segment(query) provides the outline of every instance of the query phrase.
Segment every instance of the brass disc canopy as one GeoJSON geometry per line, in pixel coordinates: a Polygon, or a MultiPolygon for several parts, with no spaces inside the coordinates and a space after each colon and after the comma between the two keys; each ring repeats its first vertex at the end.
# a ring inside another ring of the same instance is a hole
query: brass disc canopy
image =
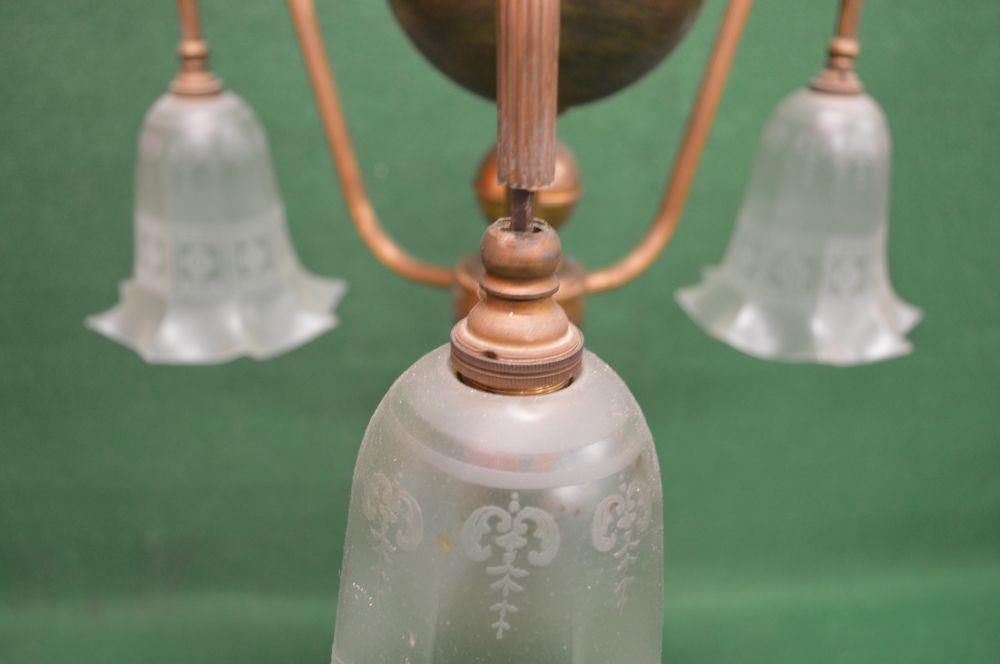
{"type": "Polygon", "coordinates": [[[535,220],[525,232],[512,230],[510,218],[494,222],[483,235],[482,256],[485,273],[480,282],[482,298],[469,314],[453,327],[451,335],[452,361],[455,370],[466,382],[485,390],[508,394],[537,394],[556,390],[568,384],[579,371],[582,359],[583,335],[553,298],[560,285],[556,273],[562,257],[557,233],[541,220],[535,220]]]}
{"type": "MultiPolygon", "coordinates": [[[[559,109],[566,109],[606,97],[632,84],[657,66],[681,42],[693,23],[704,0],[562,0],[560,20],[558,102],[559,109]]],[[[421,53],[440,71],[464,88],[490,99],[495,98],[497,78],[497,0],[389,0],[389,5],[405,33],[421,53]]]]}

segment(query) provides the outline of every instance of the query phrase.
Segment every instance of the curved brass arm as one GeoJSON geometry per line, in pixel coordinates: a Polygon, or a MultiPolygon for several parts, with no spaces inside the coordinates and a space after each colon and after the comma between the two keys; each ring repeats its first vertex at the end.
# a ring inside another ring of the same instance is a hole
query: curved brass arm
{"type": "Polygon", "coordinates": [[[448,287],[453,283],[453,270],[427,263],[414,257],[397,245],[383,228],[366,193],[357,159],[342,110],[331,68],[325,51],[312,0],[288,0],[289,9],[313,89],[319,113],[340,181],[349,212],[356,228],[362,239],[380,262],[407,279],[435,286],[448,287]]]}
{"type": "Polygon", "coordinates": [[[198,40],[202,39],[202,31],[198,9],[197,0],[178,0],[178,15],[181,28],[181,36],[183,40],[198,40]]]}
{"type": "Polygon", "coordinates": [[[842,0],[837,25],[837,36],[846,39],[856,39],[860,17],[862,4],[862,0],[842,0]]]}
{"type": "Polygon", "coordinates": [[[588,273],[585,278],[586,292],[601,292],[621,287],[636,278],[653,263],[671,239],[686,202],[697,167],[717,110],[732,63],[752,4],[752,0],[730,0],[697,97],[689,118],[685,134],[674,163],[673,170],[658,211],[647,234],[623,259],[608,267],[588,273]]]}

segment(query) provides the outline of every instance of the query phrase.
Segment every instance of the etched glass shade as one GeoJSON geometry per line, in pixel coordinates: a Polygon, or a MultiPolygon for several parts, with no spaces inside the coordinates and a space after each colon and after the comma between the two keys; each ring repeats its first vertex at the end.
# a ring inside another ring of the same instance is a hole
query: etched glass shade
{"type": "Polygon", "coordinates": [[[663,604],[662,497],[658,465],[651,435],[639,407],[621,379],[595,355],[586,352],[581,374],[569,387],[543,396],[511,396],[488,393],[467,386],[454,375],[447,345],[423,357],[393,385],[372,418],[361,449],[354,476],[333,650],[333,664],[609,664],[659,664],[661,655],[663,604]]]}
{"type": "Polygon", "coordinates": [[[282,353],[308,341],[338,324],[332,311],[346,290],[345,282],[316,277],[302,268],[291,244],[263,127],[250,107],[233,92],[192,98],[166,93],[149,110],[140,133],[134,211],[134,268],[132,278],[122,283],[120,303],[111,310],[86,319],[89,327],[136,350],[147,361],[157,363],[216,363],[245,355],[260,359],[282,353]]]}
{"type": "Polygon", "coordinates": [[[920,320],[921,310],[903,302],[892,290],[887,264],[890,152],[890,133],[881,107],[866,94],[834,94],[800,88],[781,102],[768,124],[730,244],[721,265],[706,269],[700,284],[677,291],[679,305],[708,333],[750,355],[789,361],[850,365],[882,360],[909,353],[913,348],[904,336],[920,320]]]}

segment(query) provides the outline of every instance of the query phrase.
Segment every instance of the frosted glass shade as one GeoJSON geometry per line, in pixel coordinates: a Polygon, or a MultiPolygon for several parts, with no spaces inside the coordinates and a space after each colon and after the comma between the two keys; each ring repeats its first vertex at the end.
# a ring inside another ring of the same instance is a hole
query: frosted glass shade
{"type": "Polygon", "coordinates": [[[449,347],[440,347],[417,362],[391,387],[368,426],[354,475],[333,650],[333,664],[565,664],[659,664],[661,655],[663,606],[662,496],[657,458],[646,422],[632,395],[617,375],[592,353],[585,354],[581,375],[567,388],[544,396],[504,396],[473,389],[459,381],[450,367],[449,347]]]}
{"type": "Polygon", "coordinates": [[[696,323],[713,336],[750,355],[781,360],[846,365],[878,361],[909,353],[913,348],[904,336],[921,318],[920,310],[902,301],[893,291],[888,274],[887,249],[891,142],[888,126],[881,108],[869,95],[843,95],[800,89],[783,100],[769,121],[730,244],[721,265],[706,269],[701,284],[679,290],[676,299],[696,323]]]}
{"type": "Polygon", "coordinates": [[[152,363],[217,363],[245,355],[262,360],[301,345],[338,324],[333,310],[347,289],[345,282],[317,277],[302,269],[292,246],[263,128],[251,108],[231,91],[203,97],[163,96],[149,110],[140,133],[134,211],[134,266],[132,278],[121,284],[120,303],[109,311],[87,318],[87,326],[131,348],[152,363]]]}

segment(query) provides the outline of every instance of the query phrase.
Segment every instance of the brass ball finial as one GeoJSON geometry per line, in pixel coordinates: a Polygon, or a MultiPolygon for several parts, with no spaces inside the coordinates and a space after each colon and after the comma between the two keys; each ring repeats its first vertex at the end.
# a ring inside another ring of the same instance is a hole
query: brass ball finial
{"type": "MultiPolygon", "coordinates": [[[[555,172],[553,182],[537,192],[536,213],[556,230],[562,227],[574,211],[582,196],[581,178],[576,159],[570,150],[563,143],[557,143],[555,159],[555,172]]],[[[478,168],[474,184],[478,204],[488,223],[510,215],[508,191],[507,187],[499,183],[497,176],[496,147],[494,146],[482,159],[478,168]]]]}
{"type": "Polygon", "coordinates": [[[452,361],[455,370],[464,381],[480,389],[507,394],[540,394],[557,390],[569,384],[580,369],[583,347],[583,335],[553,298],[560,284],[556,273],[561,260],[561,246],[557,233],[542,220],[534,220],[525,231],[514,230],[510,218],[503,218],[491,225],[484,234],[481,249],[486,272],[480,282],[482,298],[467,316],[453,327],[451,335],[452,361]]]}

